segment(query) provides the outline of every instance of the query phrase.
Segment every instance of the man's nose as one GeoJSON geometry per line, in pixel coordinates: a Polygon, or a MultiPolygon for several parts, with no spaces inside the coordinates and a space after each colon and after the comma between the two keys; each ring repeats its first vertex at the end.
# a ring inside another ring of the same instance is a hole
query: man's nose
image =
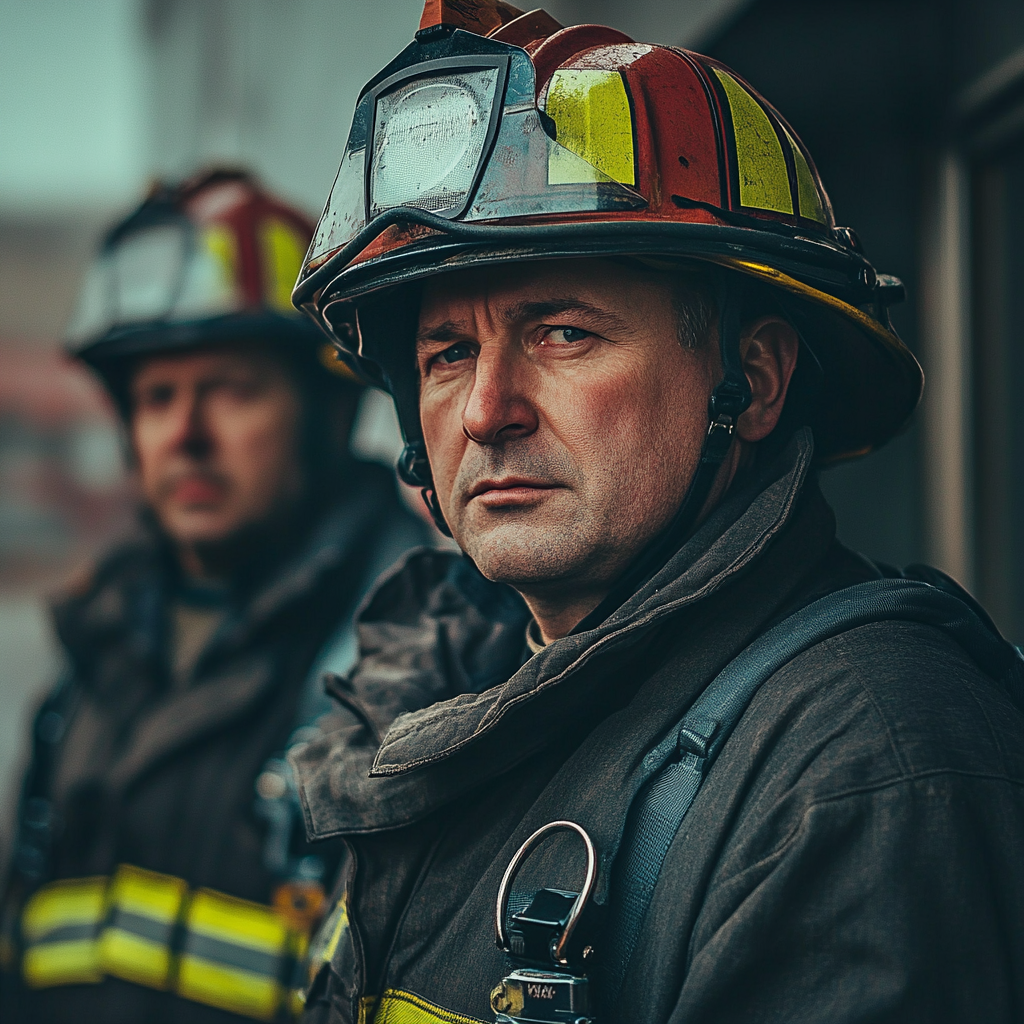
{"type": "Polygon", "coordinates": [[[178,408],[175,425],[174,447],[179,451],[194,458],[205,458],[210,454],[213,445],[206,414],[206,402],[202,393],[197,390],[184,394],[178,408]]]}
{"type": "Polygon", "coordinates": [[[476,361],[473,387],[463,413],[463,429],[466,436],[480,444],[497,444],[534,433],[538,425],[537,413],[529,394],[528,375],[513,354],[503,348],[483,346],[476,361]]]}

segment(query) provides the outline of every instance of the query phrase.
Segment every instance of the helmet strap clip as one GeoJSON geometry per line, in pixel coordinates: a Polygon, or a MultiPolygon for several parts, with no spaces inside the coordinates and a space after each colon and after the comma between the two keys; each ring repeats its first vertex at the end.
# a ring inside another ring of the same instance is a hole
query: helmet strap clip
{"type": "Polygon", "coordinates": [[[743,370],[740,354],[741,308],[738,295],[739,285],[732,274],[723,271],[719,277],[717,292],[719,315],[719,348],[724,371],[723,379],[715,386],[709,399],[709,424],[695,472],[671,530],[674,537],[683,538],[692,531],[713,487],[719,470],[731,447],[738,419],[751,403],[752,397],[749,383],[743,370]]]}
{"type": "Polygon", "coordinates": [[[421,496],[438,530],[444,535],[448,537],[452,537],[451,531],[445,519],[435,490],[431,487],[425,487],[421,489],[421,496]]]}

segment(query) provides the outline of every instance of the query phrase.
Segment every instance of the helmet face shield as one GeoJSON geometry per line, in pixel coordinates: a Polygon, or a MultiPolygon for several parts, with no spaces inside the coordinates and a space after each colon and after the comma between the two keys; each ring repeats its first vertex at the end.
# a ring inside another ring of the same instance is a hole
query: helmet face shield
{"type": "MultiPolygon", "coordinates": [[[[460,222],[489,221],[544,215],[640,209],[648,203],[631,185],[636,179],[631,161],[625,169],[620,155],[613,168],[623,180],[617,180],[598,166],[599,157],[590,161],[551,138],[552,123],[537,106],[534,64],[524,50],[458,30],[444,40],[445,57],[431,59],[430,45],[415,43],[394,62],[406,65],[371,85],[357,106],[339,173],[309,251],[295,299],[300,303],[326,274],[316,273],[373,221],[397,209],[415,209],[460,222]]],[[[625,87],[616,75],[623,101],[602,111],[606,118],[617,116],[630,142],[632,129],[625,87]]]]}
{"type": "Polygon", "coordinates": [[[368,201],[370,217],[405,204],[441,215],[455,216],[463,212],[500,113],[497,93],[504,80],[507,61],[492,67],[471,67],[402,79],[376,96],[373,142],[369,156],[368,201]]]}
{"type": "Polygon", "coordinates": [[[72,343],[104,335],[118,327],[137,323],[180,322],[227,315],[242,311],[245,301],[234,281],[232,241],[224,228],[214,225],[199,231],[183,217],[146,226],[120,237],[115,245],[108,246],[91,268],[68,336],[72,343]]]}

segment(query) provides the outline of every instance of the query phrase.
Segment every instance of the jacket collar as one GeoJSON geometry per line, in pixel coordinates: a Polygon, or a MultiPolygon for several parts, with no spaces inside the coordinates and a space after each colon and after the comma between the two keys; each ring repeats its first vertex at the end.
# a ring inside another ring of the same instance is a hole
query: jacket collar
{"type": "MultiPolygon", "coordinates": [[[[471,593],[457,593],[432,554],[427,568],[414,558],[376,594],[361,622],[361,639],[369,651],[350,681],[336,686],[336,692],[356,713],[336,734],[292,752],[309,828],[315,837],[396,827],[423,816],[534,755],[590,719],[596,723],[622,704],[630,660],[667,620],[692,639],[704,683],[690,695],[674,684],[670,699],[636,720],[633,750],[654,744],[658,730],[669,728],[718,668],[755,636],[760,625],[834,539],[834,520],[814,487],[801,537],[766,563],[766,554],[793,519],[814,451],[809,431],[800,431],[779,458],[755,475],[744,489],[727,499],[664,567],[598,628],[553,642],[501,682],[481,692],[466,692],[435,703],[430,698],[443,690],[445,667],[460,663],[460,649],[437,651],[454,639],[477,644],[475,658],[486,661],[488,639],[502,640],[502,629],[486,637],[487,616],[471,593]],[[772,595],[738,616],[713,599],[759,566],[776,581],[772,595]],[[396,707],[386,699],[389,681],[402,683],[406,710],[393,719],[381,742],[382,723],[396,707]],[[437,591],[446,591],[442,616],[437,615],[437,591]],[[459,633],[450,627],[467,622],[478,624],[459,633]],[[420,683],[420,705],[411,706],[420,683]]],[[[646,700],[632,700],[630,707],[646,706],[646,700]]]]}
{"type": "MultiPolygon", "coordinates": [[[[109,556],[86,578],[53,606],[56,630],[82,677],[87,678],[96,653],[113,645],[129,650],[136,659],[152,662],[158,658],[163,628],[162,615],[171,585],[165,541],[154,529],[141,532],[109,556]]],[[[379,465],[350,461],[344,496],[317,519],[305,543],[270,575],[266,581],[236,607],[214,641],[220,651],[239,649],[278,615],[313,592],[325,575],[359,554],[364,537],[380,520],[381,509],[395,504],[391,474],[379,465]]]]}
{"type": "Polygon", "coordinates": [[[118,551],[97,569],[91,587],[54,608],[59,634],[71,654],[83,692],[74,728],[69,734],[57,783],[63,792],[100,773],[111,788],[123,790],[155,763],[198,737],[218,731],[250,710],[281,682],[274,663],[256,643],[275,618],[316,592],[327,575],[353,560],[361,566],[368,535],[380,521],[381,508],[396,503],[391,475],[382,467],[358,465],[349,493],[315,527],[307,543],[218,633],[201,659],[212,666],[202,685],[169,695],[159,689],[159,642],[166,588],[157,542],[151,541],[118,551]]]}

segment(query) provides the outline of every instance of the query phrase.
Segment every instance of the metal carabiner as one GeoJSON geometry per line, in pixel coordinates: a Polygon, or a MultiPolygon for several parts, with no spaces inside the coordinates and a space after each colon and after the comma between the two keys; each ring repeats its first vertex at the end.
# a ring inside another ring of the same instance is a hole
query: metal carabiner
{"type": "Polygon", "coordinates": [[[564,830],[575,832],[583,841],[587,854],[587,868],[583,887],[572,906],[561,934],[552,950],[552,957],[560,966],[569,966],[566,951],[574,930],[596,884],[598,861],[594,845],[585,829],[576,823],[562,820],[548,823],[531,835],[512,858],[499,885],[496,904],[496,942],[498,947],[507,953],[511,952],[506,922],[507,909],[511,887],[527,857],[543,839],[555,832],[564,830]]]}

